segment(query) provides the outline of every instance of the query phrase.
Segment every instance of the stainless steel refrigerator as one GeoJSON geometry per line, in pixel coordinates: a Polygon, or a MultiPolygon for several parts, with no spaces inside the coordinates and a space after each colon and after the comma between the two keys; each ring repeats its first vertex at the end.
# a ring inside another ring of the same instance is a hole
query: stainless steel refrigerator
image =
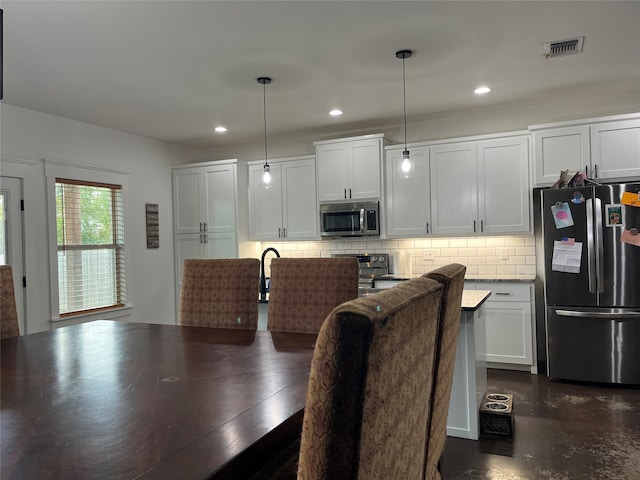
{"type": "Polygon", "coordinates": [[[640,183],[629,183],[573,188],[541,190],[542,237],[544,253],[544,283],[547,344],[547,372],[550,378],[584,381],[640,385],[640,232],[640,183]]]}

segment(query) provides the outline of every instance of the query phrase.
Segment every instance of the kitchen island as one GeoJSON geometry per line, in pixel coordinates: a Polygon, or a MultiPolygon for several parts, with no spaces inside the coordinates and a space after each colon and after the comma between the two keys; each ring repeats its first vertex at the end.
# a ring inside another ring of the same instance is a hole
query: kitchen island
{"type": "MultiPolygon", "coordinates": [[[[483,304],[492,293],[488,290],[464,290],[462,300],[460,324],[456,352],[456,356],[447,424],[447,435],[467,439],[478,439],[479,433],[479,407],[487,386],[487,373],[485,357],[486,350],[485,319],[483,304]]],[[[258,329],[265,330],[267,326],[268,303],[260,303],[258,329]]],[[[373,294],[382,289],[361,289],[360,296],[373,294]]]]}

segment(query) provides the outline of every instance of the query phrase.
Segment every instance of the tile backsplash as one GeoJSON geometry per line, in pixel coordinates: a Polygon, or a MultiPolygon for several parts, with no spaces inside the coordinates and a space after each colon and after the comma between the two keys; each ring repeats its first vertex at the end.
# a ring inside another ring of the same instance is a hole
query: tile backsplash
{"type": "Polygon", "coordinates": [[[531,235],[515,235],[513,236],[459,237],[424,239],[369,239],[365,238],[299,242],[264,242],[256,245],[258,259],[263,248],[275,247],[283,257],[329,257],[333,254],[342,253],[389,253],[391,265],[390,269],[391,273],[413,276],[418,276],[440,266],[450,263],[459,263],[467,266],[467,278],[500,277],[502,278],[536,276],[535,237],[531,235]]]}

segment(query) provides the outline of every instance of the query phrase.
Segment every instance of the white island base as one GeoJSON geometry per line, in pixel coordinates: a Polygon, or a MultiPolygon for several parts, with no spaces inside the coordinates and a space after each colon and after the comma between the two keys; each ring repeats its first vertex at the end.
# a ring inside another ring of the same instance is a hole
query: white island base
{"type": "Polygon", "coordinates": [[[491,291],[470,291],[463,291],[462,308],[456,351],[455,364],[447,423],[447,436],[477,440],[479,436],[479,407],[487,387],[487,371],[485,359],[486,343],[484,309],[481,304],[491,295],[491,291]]]}

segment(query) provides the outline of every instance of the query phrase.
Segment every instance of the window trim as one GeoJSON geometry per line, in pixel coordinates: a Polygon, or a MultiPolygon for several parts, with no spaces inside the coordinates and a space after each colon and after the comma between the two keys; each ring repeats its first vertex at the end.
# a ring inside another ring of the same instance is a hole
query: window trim
{"type": "Polygon", "coordinates": [[[52,322],[95,316],[97,312],[111,312],[130,306],[131,283],[130,278],[130,232],[127,209],[128,195],[128,172],[105,169],[101,167],[87,165],[81,166],[45,159],[45,172],[47,192],[47,212],[49,255],[50,296],[50,313],[52,322]],[[76,181],[82,184],[89,184],[99,186],[110,186],[117,185],[121,186],[123,209],[124,234],[125,276],[125,284],[127,291],[125,304],[60,314],[58,282],[58,257],[55,186],[57,178],[62,179],[66,182],[76,181]]]}

